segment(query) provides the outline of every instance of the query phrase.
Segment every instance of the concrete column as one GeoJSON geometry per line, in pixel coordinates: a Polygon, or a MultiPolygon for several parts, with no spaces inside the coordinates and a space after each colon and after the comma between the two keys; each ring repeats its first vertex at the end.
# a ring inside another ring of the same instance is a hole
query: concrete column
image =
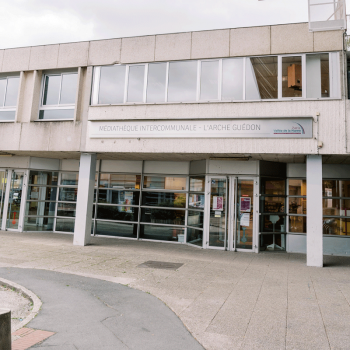
{"type": "Polygon", "coordinates": [[[0,349],[3,350],[11,350],[11,310],[7,309],[0,309],[0,349]]]}
{"type": "Polygon", "coordinates": [[[322,155],[308,155],[306,161],[307,192],[307,266],[323,267],[323,222],[322,193],[322,155]]]}
{"type": "Polygon", "coordinates": [[[78,193],[76,209],[76,215],[74,233],[74,245],[86,246],[90,242],[91,234],[92,213],[96,167],[96,154],[82,153],[80,159],[79,174],[78,193]]]}

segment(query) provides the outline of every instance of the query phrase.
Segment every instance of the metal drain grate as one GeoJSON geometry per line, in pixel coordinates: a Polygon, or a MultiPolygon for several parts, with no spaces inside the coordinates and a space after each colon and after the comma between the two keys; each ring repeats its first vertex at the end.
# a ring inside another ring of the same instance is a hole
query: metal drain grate
{"type": "Polygon", "coordinates": [[[176,263],[159,261],[147,261],[139,265],[138,266],[138,267],[143,268],[154,268],[159,269],[176,270],[182,266],[184,264],[180,263],[176,263]]]}

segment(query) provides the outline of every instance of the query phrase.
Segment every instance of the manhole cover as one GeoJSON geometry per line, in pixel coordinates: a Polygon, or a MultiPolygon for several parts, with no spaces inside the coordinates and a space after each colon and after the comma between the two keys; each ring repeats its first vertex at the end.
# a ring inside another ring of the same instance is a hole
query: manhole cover
{"type": "Polygon", "coordinates": [[[143,268],[154,268],[161,269],[176,270],[182,266],[184,264],[180,263],[165,262],[159,261],[147,261],[139,265],[138,266],[138,267],[143,268]]]}

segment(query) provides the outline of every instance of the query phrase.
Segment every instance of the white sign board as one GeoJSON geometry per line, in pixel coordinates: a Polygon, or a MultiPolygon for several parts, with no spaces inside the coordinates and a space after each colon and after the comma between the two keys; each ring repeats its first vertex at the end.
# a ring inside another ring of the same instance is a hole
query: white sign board
{"type": "Polygon", "coordinates": [[[89,137],[92,138],[312,138],[312,125],[313,121],[312,117],[305,117],[303,118],[282,118],[260,119],[223,119],[191,120],[166,120],[144,121],[89,121],[89,137]]]}

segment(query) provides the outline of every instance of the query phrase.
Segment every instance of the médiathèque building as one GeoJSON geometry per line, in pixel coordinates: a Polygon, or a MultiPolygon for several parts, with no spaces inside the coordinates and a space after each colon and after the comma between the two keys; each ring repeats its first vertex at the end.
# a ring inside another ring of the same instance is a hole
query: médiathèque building
{"type": "Polygon", "coordinates": [[[74,244],[86,245],[92,235],[139,240],[163,241],[209,249],[252,252],[279,251],[306,253],[308,266],[323,266],[323,254],[350,255],[350,107],[348,97],[348,75],[346,26],[343,19],[334,18],[333,22],[317,20],[304,23],[144,36],[7,49],[0,50],[0,220],[2,230],[26,232],[41,231],[74,234],[74,244]]]}

